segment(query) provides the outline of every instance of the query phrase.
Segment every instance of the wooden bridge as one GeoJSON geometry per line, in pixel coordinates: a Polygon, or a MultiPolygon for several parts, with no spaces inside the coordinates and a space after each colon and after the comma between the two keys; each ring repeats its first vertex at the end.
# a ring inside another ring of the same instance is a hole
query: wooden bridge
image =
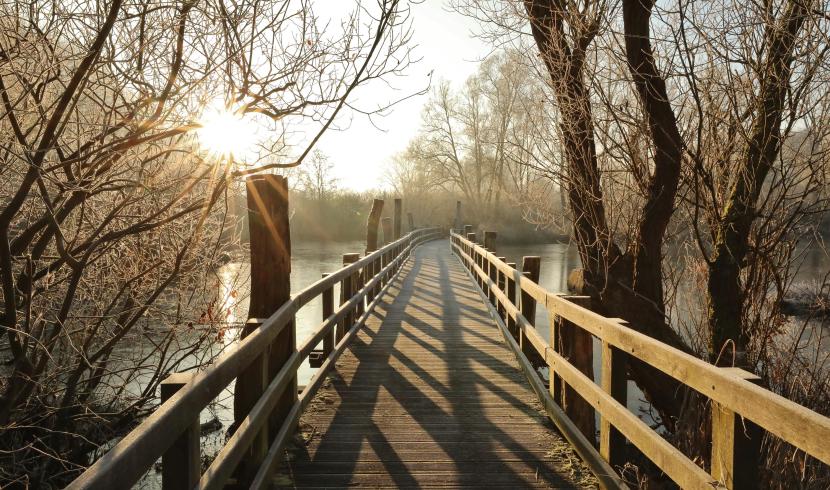
{"type": "MultiPolygon", "coordinates": [[[[488,233],[480,244],[469,228],[448,233],[432,227],[413,231],[362,257],[344,256],[345,266],[284,301],[268,318],[250,320],[244,339],[212,365],[194,375],[173,375],[162,386],[162,403],[156,411],[71,484],[70,488],[120,489],[132,487],[161,457],[163,488],[281,488],[394,487],[617,488],[627,486],[617,473],[635,448],[682,488],[754,488],[757,484],[757,455],[762,436],[777,437],[826,464],[830,463],[830,420],[757,386],[750,375],[739,370],[715,367],[636,332],[621,320],[603,317],[582,306],[584,298],[560,296],[538,286],[539,258],[526,258],[521,270],[495,255],[495,234],[488,233]],[[712,401],[712,454],[710,466],[702,469],[627,409],[626,361],[631,355],[666,373],[712,401]],[[199,443],[199,413],[235,379],[237,426],[215,459],[202,470],[199,443]],[[308,339],[296,344],[293,320],[297,311],[318,295],[323,297],[322,323],[308,339]],[[577,353],[596,338],[601,345],[602,367],[598,382],[577,353]],[[309,356],[318,369],[306,387],[296,388],[297,368],[309,356]],[[547,309],[549,342],[534,326],[536,306],[547,309]],[[340,289],[340,305],[335,310],[334,289],[340,289]],[[538,367],[547,367],[550,375],[543,381],[538,367]],[[598,435],[593,431],[595,413],[600,421],[598,435]]],[[[400,205],[396,205],[396,232],[387,227],[385,237],[399,235],[400,205]]],[[[273,229],[288,226],[266,218],[261,225],[273,229]]],[[[269,207],[275,220],[288,213],[269,207]]],[[[258,233],[252,220],[252,248],[258,233]]]]}

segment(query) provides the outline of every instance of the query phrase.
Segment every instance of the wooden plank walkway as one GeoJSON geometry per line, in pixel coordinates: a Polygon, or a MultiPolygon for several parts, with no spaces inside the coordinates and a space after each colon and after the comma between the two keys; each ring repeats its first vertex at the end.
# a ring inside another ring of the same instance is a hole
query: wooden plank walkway
{"type": "Polygon", "coordinates": [[[441,240],[419,247],[389,289],[369,321],[337,363],[337,367],[308,408],[301,421],[299,433],[287,454],[285,464],[273,482],[279,488],[311,487],[324,488],[363,486],[408,488],[429,487],[583,488],[595,486],[594,479],[546,418],[475,287],[455,257],[450,254],[448,241],[441,240]]]}

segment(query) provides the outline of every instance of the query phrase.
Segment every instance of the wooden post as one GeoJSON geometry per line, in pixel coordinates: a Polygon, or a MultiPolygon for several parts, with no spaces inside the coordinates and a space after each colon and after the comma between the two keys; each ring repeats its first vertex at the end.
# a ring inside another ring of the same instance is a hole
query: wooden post
{"type": "MultiPolygon", "coordinates": [[[[192,414],[192,423],[162,455],[162,488],[166,490],[184,488],[192,488],[198,484],[201,471],[200,448],[200,433],[199,412],[192,414]]],[[[165,402],[192,379],[193,372],[186,373],[173,373],[160,383],[161,404],[165,402]]]]}
{"type": "MultiPolygon", "coordinates": [[[[501,292],[506,294],[506,275],[500,270],[496,268],[496,283],[498,288],[501,292]]],[[[496,300],[498,304],[497,305],[497,310],[500,317],[506,322],[505,314],[506,310],[504,306],[496,300]]],[[[497,257],[501,262],[506,263],[506,257],[497,257]]]]}
{"type": "MultiPolygon", "coordinates": [[[[480,284],[477,274],[475,274],[473,266],[478,264],[478,257],[474,250],[474,249],[471,245],[469,254],[471,258],[471,263],[469,269],[473,274],[476,282],[480,284]]],[[[465,235],[470,244],[475,244],[476,238],[476,233],[468,233],[465,235]]],[[[465,228],[470,227],[470,225],[466,225],[465,228]]]]}
{"type": "MultiPolygon", "coordinates": [[[[267,318],[290,298],[291,246],[288,212],[289,208],[288,186],[286,177],[269,174],[251,176],[246,180],[250,241],[251,285],[248,318],[267,318]]],[[[236,427],[243,420],[260,397],[264,389],[296,350],[296,333],[293,318],[275,339],[266,352],[267,361],[255,362],[237,378],[234,400],[234,418],[236,427]],[[268,370],[265,379],[261,379],[263,369],[268,370]]],[[[295,375],[279,399],[271,416],[268,426],[269,439],[276,435],[297,398],[297,381],[295,375]]],[[[260,325],[259,320],[246,323],[243,329],[242,339],[260,325]]],[[[247,473],[246,462],[240,465],[243,474],[247,473]]]]}
{"type": "MultiPolygon", "coordinates": [[[[508,275],[506,278],[506,294],[511,304],[518,306],[516,295],[516,282],[514,277],[508,275]]],[[[511,335],[518,341],[518,333],[515,320],[511,316],[506,314],[506,324],[511,335]]],[[[516,263],[507,263],[508,266],[515,270],[516,267],[516,263]]]]}
{"type": "MultiPolygon", "coordinates": [[[[324,321],[334,313],[334,288],[331,286],[323,291],[322,296],[322,319],[324,321]]],[[[330,332],[324,336],[323,341],[322,359],[327,358],[333,350],[335,345],[335,332],[336,328],[332,328],[330,332]]],[[[325,278],[331,274],[323,273],[321,277],[325,278]]]]}
{"type": "MultiPolygon", "coordinates": [[[[741,489],[758,488],[759,482],[758,468],[761,443],[763,433],[760,427],[713,400],[712,405],[712,444],[711,473],[714,478],[722,483],[729,489],[741,489]]],[[[738,377],[755,384],[760,384],[761,378],[740,368],[726,367],[722,368],[738,377]]]]}
{"type": "Polygon", "coordinates": [[[413,215],[411,212],[407,213],[409,229],[410,232],[415,230],[415,227],[413,215]]]}
{"type": "MultiPolygon", "coordinates": [[[[520,330],[519,333],[519,343],[525,356],[534,368],[537,370],[542,367],[546,367],[547,363],[543,357],[535,348],[532,344],[528,343],[520,330]]],[[[523,256],[522,266],[523,276],[532,281],[538,283],[540,275],[541,258],[537,256],[523,256]]],[[[522,289],[520,309],[522,314],[531,325],[535,327],[536,321],[536,300],[522,289]]]]}
{"type": "MultiPolygon", "coordinates": [[[[607,342],[603,340],[602,349],[601,382],[603,390],[624,406],[627,406],[627,354],[623,351],[618,349],[607,342]]],[[[615,468],[622,468],[627,460],[625,448],[626,441],[624,436],[603,417],[601,421],[600,432],[600,455],[615,468]]],[[[616,322],[627,328],[627,322],[620,320],[616,322]]]]}
{"type": "MultiPolygon", "coordinates": [[[[341,291],[340,304],[342,305],[350,300],[356,292],[356,274],[350,274],[341,281],[341,291]]],[[[338,328],[335,337],[337,343],[341,340],[354,323],[355,319],[354,310],[351,310],[344,315],[342,320],[338,324],[338,328]]],[[[343,265],[345,266],[357,262],[360,258],[360,253],[348,253],[343,255],[343,265]]]]}
{"type": "Polygon", "coordinates": [[[464,225],[463,230],[463,236],[468,237],[472,232],[473,234],[473,226],[471,225],[464,225]]]}
{"type": "Polygon", "coordinates": [[[461,230],[461,208],[462,204],[460,200],[459,199],[456,203],[456,207],[455,216],[454,220],[453,227],[456,230],[461,230]]]}
{"type": "MultiPolygon", "coordinates": [[[[495,254],[496,252],[496,246],[497,232],[493,231],[484,231],[484,248],[489,252],[495,254]]],[[[488,259],[484,258],[483,261],[483,267],[491,281],[496,282],[496,268],[488,259]]],[[[491,303],[495,306],[495,295],[490,290],[490,288],[485,285],[484,290],[491,303]]]]}
{"type": "MultiPolygon", "coordinates": [[[[522,260],[522,271],[524,276],[533,281],[539,283],[541,259],[539,256],[524,256],[522,260]]],[[[520,309],[523,315],[531,325],[535,326],[536,318],[536,303],[532,296],[522,290],[520,309]]]]}
{"type": "Polygon", "coordinates": [[[380,221],[382,221],[383,235],[383,241],[384,245],[388,244],[393,242],[393,225],[391,217],[385,217],[380,221]]]}
{"type": "Polygon", "coordinates": [[[370,213],[367,222],[366,249],[367,254],[372,252],[378,249],[378,227],[381,217],[384,204],[384,200],[380,199],[374,199],[370,213]]]}
{"type": "MultiPolygon", "coordinates": [[[[590,334],[571,322],[565,321],[559,321],[558,326],[559,353],[571,364],[578,369],[590,379],[593,380],[593,342],[590,334]]],[[[561,403],[567,415],[579,428],[589,441],[596,443],[596,425],[593,407],[578,395],[574,389],[563,383],[561,403]]],[[[591,308],[591,298],[587,296],[566,296],[565,299],[585,308],[591,308]]]]}
{"type": "Polygon", "coordinates": [[[402,235],[402,199],[398,198],[399,199],[394,199],[394,240],[400,239],[402,235]]]}

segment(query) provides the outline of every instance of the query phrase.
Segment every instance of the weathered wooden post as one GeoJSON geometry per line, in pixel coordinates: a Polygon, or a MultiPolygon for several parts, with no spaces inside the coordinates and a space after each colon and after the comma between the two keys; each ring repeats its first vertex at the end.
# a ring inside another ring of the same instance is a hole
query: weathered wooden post
{"type": "MultiPolygon", "coordinates": [[[[266,174],[249,177],[246,182],[250,241],[251,285],[248,316],[249,320],[243,328],[242,335],[243,339],[262,324],[260,318],[267,318],[290,298],[291,246],[288,214],[289,204],[287,179],[282,176],[266,174]]],[[[261,396],[265,388],[296,350],[296,334],[293,318],[280,333],[266,351],[247,368],[238,378],[235,386],[234,407],[234,425],[238,426],[261,396]]],[[[297,399],[297,381],[295,376],[287,385],[277,403],[267,426],[263,431],[267,431],[267,441],[265,449],[279,429],[297,399]]],[[[241,474],[250,474],[250,468],[255,468],[263,454],[258,444],[254,444],[249,455],[240,466],[241,474]]]]}
{"type": "MultiPolygon", "coordinates": [[[[201,471],[200,446],[200,431],[199,414],[195,413],[189,426],[164,453],[162,457],[162,488],[166,490],[184,488],[192,488],[198,484],[201,471]]],[[[193,372],[173,373],[160,383],[160,396],[162,405],[192,379],[193,372]]]]}
{"type": "MultiPolygon", "coordinates": [[[[357,272],[347,276],[341,280],[341,295],[340,302],[341,306],[350,300],[356,292],[357,280],[356,281],[357,272]]],[[[336,335],[336,342],[338,342],[343,338],[345,334],[353,325],[355,320],[354,306],[345,314],[342,320],[338,323],[338,327],[336,335]]],[[[360,258],[360,253],[348,253],[343,255],[343,265],[346,266],[357,262],[360,258]]]]}
{"type": "MultiPolygon", "coordinates": [[[[601,382],[603,390],[624,406],[627,406],[627,354],[603,340],[602,349],[601,382]]],[[[600,433],[600,455],[615,468],[620,468],[624,466],[627,460],[625,447],[626,442],[625,438],[604,416],[601,420],[600,433]]],[[[621,327],[627,327],[627,323],[623,320],[616,320],[621,327]]]]}
{"type": "Polygon", "coordinates": [[[463,226],[463,236],[466,237],[472,233],[473,233],[473,226],[468,224],[463,226]]]}
{"type": "Polygon", "coordinates": [[[408,211],[407,215],[408,219],[409,231],[411,232],[415,230],[414,218],[412,213],[408,211]]]}
{"type": "Polygon", "coordinates": [[[402,235],[402,199],[398,198],[394,200],[394,240],[400,239],[402,235]]]}
{"type": "Polygon", "coordinates": [[[367,254],[372,252],[378,249],[378,227],[381,217],[384,204],[384,200],[380,199],[374,199],[370,213],[367,222],[366,249],[367,254]]]}
{"type": "Polygon", "coordinates": [[[456,203],[456,208],[453,226],[454,229],[460,231],[461,229],[461,208],[462,204],[460,200],[459,199],[456,203]]]}
{"type": "MultiPolygon", "coordinates": [[[[571,364],[578,369],[590,379],[593,380],[593,343],[592,336],[575,324],[559,318],[557,335],[559,343],[559,353],[571,364]]],[[[589,441],[595,443],[596,437],[596,427],[593,407],[588,402],[581,398],[573,388],[563,383],[561,399],[561,404],[567,414],[589,441]]],[[[591,298],[587,296],[565,296],[562,298],[587,309],[591,308],[591,298]]]]}
{"type": "MultiPolygon", "coordinates": [[[[712,420],[712,444],[711,473],[714,478],[722,483],[729,489],[741,489],[758,488],[759,483],[758,466],[763,431],[760,427],[726,407],[717,403],[713,399],[711,408],[712,420]]],[[[735,376],[755,384],[760,384],[761,378],[741,368],[725,367],[720,369],[726,370],[735,376]]]]}
{"type": "MultiPolygon", "coordinates": [[[[374,199],[373,204],[367,222],[366,254],[368,255],[378,249],[378,229],[384,204],[384,200],[380,199],[374,199]]],[[[380,269],[379,265],[381,261],[374,261],[366,268],[366,280],[368,281],[378,273],[380,269]]],[[[375,286],[369,293],[366,298],[367,304],[372,301],[379,290],[379,286],[375,286]]]]}

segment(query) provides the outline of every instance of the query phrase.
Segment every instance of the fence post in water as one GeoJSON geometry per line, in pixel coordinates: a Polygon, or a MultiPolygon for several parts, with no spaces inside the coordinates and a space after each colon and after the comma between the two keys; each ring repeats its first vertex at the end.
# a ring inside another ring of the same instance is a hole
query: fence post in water
{"type": "MultiPolygon", "coordinates": [[[[291,246],[289,220],[289,200],[287,179],[282,176],[265,174],[249,177],[246,182],[250,241],[251,285],[248,318],[268,318],[290,298],[291,246]]],[[[236,427],[246,417],[269,383],[296,350],[296,335],[294,322],[292,318],[265,352],[263,362],[254,362],[237,378],[234,400],[234,418],[236,427]],[[268,373],[263,377],[263,368],[268,373]]],[[[280,397],[270,418],[267,430],[269,441],[277,432],[297,399],[297,381],[295,375],[280,397]]],[[[242,334],[243,338],[260,326],[259,321],[250,321],[244,326],[242,334]]],[[[244,459],[240,466],[242,474],[248,474],[248,468],[257,464],[252,459],[244,459]]]]}
{"type": "MultiPolygon", "coordinates": [[[[166,490],[182,488],[192,488],[198,484],[201,471],[200,448],[200,428],[199,415],[195,412],[191,424],[164,453],[162,457],[162,488],[166,490]]],[[[192,379],[193,372],[173,373],[160,383],[161,404],[163,404],[188,382],[192,379]]]]}
{"type": "MultiPolygon", "coordinates": [[[[714,478],[722,483],[729,489],[758,488],[758,463],[763,432],[760,427],[724,406],[712,400],[711,414],[712,418],[712,444],[711,473],[714,478]]],[[[720,369],[728,370],[731,374],[755,384],[760,384],[761,378],[740,368],[725,367],[720,369]]]]}
{"type": "Polygon", "coordinates": [[[366,249],[367,254],[377,250],[378,246],[378,227],[381,217],[384,204],[384,200],[380,199],[374,199],[370,213],[367,222],[366,249]]]}
{"type": "MultiPolygon", "coordinates": [[[[603,390],[624,406],[627,406],[627,354],[606,341],[602,341],[601,360],[601,383],[603,390]]],[[[601,420],[600,433],[600,455],[615,468],[620,468],[624,466],[627,460],[625,452],[626,439],[604,416],[601,420]]],[[[627,326],[627,322],[618,319],[617,323],[623,326],[627,326]]]]}
{"type": "MultiPolygon", "coordinates": [[[[357,281],[356,279],[357,273],[349,275],[342,279],[341,284],[341,289],[340,304],[342,305],[349,301],[356,292],[357,281]]],[[[345,314],[342,320],[338,323],[338,327],[335,338],[337,343],[341,340],[354,323],[355,317],[354,312],[355,308],[353,307],[345,314]]],[[[343,265],[346,266],[357,262],[360,258],[360,253],[348,253],[343,255],[343,265]]]]}
{"type": "MultiPolygon", "coordinates": [[[[570,363],[593,381],[593,342],[591,334],[569,321],[559,319],[558,326],[559,353],[570,363]]],[[[561,399],[561,404],[569,418],[576,424],[589,441],[595,444],[596,436],[596,427],[594,411],[591,405],[576,393],[575,389],[563,383],[561,399]]],[[[591,298],[587,296],[563,296],[564,299],[587,309],[591,308],[591,298]]]]}
{"type": "Polygon", "coordinates": [[[402,199],[398,198],[394,200],[394,240],[400,239],[402,235],[402,199]]]}

